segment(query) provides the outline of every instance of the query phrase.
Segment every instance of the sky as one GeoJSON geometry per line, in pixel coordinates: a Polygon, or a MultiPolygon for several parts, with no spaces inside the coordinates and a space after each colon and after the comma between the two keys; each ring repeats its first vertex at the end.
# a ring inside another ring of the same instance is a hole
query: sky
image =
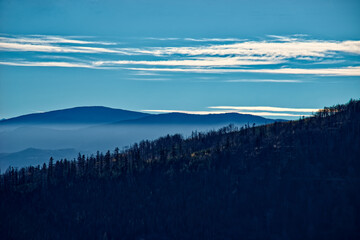
{"type": "Polygon", "coordinates": [[[206,0],[184,0],[180,1],[158,0],[149,1],[143,0],[0,0],[0,119],[31,113],[81,106],[104,106],[152,113],[179,112],[203,114],[231,112],[248,113],[266,117],[295,119],[302,115],[308,115],[320,108],[346,102],[351,98],[360,98],[360,2],[355,0],[272,0],[224,0],[220,1],[206,0]]]}

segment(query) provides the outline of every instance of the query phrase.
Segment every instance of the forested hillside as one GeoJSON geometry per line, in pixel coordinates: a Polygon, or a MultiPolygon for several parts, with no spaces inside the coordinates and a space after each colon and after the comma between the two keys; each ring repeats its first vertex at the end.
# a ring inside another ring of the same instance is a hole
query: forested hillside
{"type": "Polygon", "coordinates": [[[360,239],[360,101],[352,99],[349,103],[326,108],[311,117],[289,122],[277,122],[262,126],[247,126],[240,129],[230,126],[206,133],[193,133],[191,137],[186,139],[179,135],[168,136],[152,141],[143,141],[126,149],[86,156],[80,154],[76,160],[50,160],[47,165],[8,170],[0,179],[0,236],[4,239],[234,239],[360,239]]]}

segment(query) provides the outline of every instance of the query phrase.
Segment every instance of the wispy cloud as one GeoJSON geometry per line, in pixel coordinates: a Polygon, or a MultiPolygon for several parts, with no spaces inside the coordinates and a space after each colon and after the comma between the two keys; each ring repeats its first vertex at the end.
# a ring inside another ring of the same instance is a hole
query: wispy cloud
{"type": "Polygon", "coordinates": [[[6,51],[13,52],[11,51],[22,52],[34,52],[57,53],[87,53],[91,54],[98,53],[105,53],[128,54],[118,49],[109,47],[118,43],[105,42],[103,41],[88,41],[58,36],[31,35],[26,37],[22,36],[12,36],[0,37],[0,51],[6,51]],[[96,45],[103,45],[103,47],[96,47],[96,45]],[[95,46],[88,46],[93,45],[95,46]]]}
{"type": "Polygon", "coordinates": [[[275,116],[282,117],[299,117],[303,116],[307,117],[308,116],[312,116],[309,114],[296,114],[288,113],[270,112],[245,112],[239,111],[236,113],[245,114],[249,114],[259,116],[267,117],[267,116],[271,117],[275,116]]]}
{"type": "Polygon", "coordinates": [[[308,117],[312,115],[308,114],[298,114],[286,113],[268,112],[239,112],[237,113],[244,114],[249,114],[257,116],[268,117],[308,117]]]}
{"type": "Polygon", "coordinates": [[[77,46],[57,46],[45,44],[32,44],[26,43],[4,42],[0,42],[0,51],[8,51],[31,52],[35,52],[58,53],[111,53],[122,54],[126,54],[128,53],[118,50],[117,50],[106,48],[95,47],[77,46]]]}
{"type": "MultiPolygon", "coordinates": [[[[143,41],[132,43],[128,46],[119,47],[117,42],[95,41],[91,38],[36,35],[20,36],[0,35],[0,51],[7,52],[8,59],[2,58],[0,65],[22,66],[67,67],[102,69],[121,69],[130,70],[132,75],[161,75],[165,72],[171,72],[175,74],[187,73],[214,74],[229,73],[240,74],[244,73],[306,75],[335,76],[360,76],[360,66],[356,60],[360,54],[360,41],[353,40],[349,41],[336,41],[307,39],[305,35],[283,36],[270,35],[266,40],[246,40],[235,38],[146,38],[152,41],[146,41],[150,46],[144,45],[143,41]],[[12,52],[27,52],[21,60],[11,57],[12,52]],[[163,41],[162,47],[153,47],[153,41],[163,41]],[[43,53],[41,61],[36,61],[37,53],[43,53]],[[322,64],[320,68],[314,68],[313,64],[322,64]]],[[[227,82],[301,83],[301,80],[281,80],[273,76],[269,79],[240,79],[221,80],[227,82]]]]}
{"type": "Polygon", "coordinates": [[[162,37],[164,38],[158,37],[146,37],[145,39],[151,40],[162,41],[174,41],[179,40],[182,38],[168,37],[162,37]]]}
{"type": "Polygon", "coordinates": [[[200,115],[215,114],[221,114],[234,112],[236,111],[195,111],[177,110],[139,110],[144,112],[161,113],[177,113],[194,114],[200,115]]]}
{"type": "Polygon", "coordinates": [[[216,109],[221,109],[240,110],[260,111],[279,112],[308,112],[310,113],[315,112],[316,112],[320,109],[312,108],[288,108],[280,107],[260,106],[211,106],[207,108],[216,109]]]}
{"type": "Polygon", "coordinates": [[[197,68],[126,68],[130,70],[141,71],[169,72],[179,72],[202,73],[210,73],[208,74],[215,73],[258,73],[281,74],[301,74],[310,75],[345,76],[360,76],[360,67],[356,66],[356,67],[331,68],[318,68],[314,69],[294,68],[267,69],[224,69],[226,68],[219,69],[197,68]]]}
{"type": "Polygon", "coordinates": [[[97,67],[94,67],[94,66],[82,63],[64,62],[32,62],[20,61],[18,62],[0,62],[0,65],[15,66],[37,67],[58,67],[77,68],[91,68],[95,69],[97,67]]]}
{"type": "Polygon", "coordinates": [[[204,45],[189,47],[161,47],[145,49],[134,49],[132,50],[143,54],[158,55],[173,55],[178,54],[192,56],[204,55],[219,56],[231,55],[248,56],[266,56],[276,58],[294,58],[303,56],[318,57],[324,57],[329,54],[333,55],[336,52],[346,52],[360,54],[360,41],[338,41],[300,40],[295,40],[293,41],[250,41],[228,44],[216,44],[204,45]]]}
{"type": "Polygon", "coordinates": [[[172,79],[166,78],[128,78],[128,80],[135,81],[161,81],[159,82],[164,81],[169,81],[172,79]]]}
{"type": "Polygon", "coordinates": [[[333,68],[320,68],[310,69],[290,68],[271,69],[267,69],[251,70],[250,72],[268,73],[277,74],[306,74],[330,76],[360,76],[360,68],[358,65],[357,67],[353,67],[333,68]]]}
{"type": "Polygon", "coordinates": [[[28,36],[17,36],[11,37],[13,36],[0,37],[0,41],[2,42],[17,43],[40,44],[59,44],[57,43],[63,44],[61,43],[68,44],[78,44],[85,45],[89,44],[104,45],[115,45],[118,43],[99,41],[90,41],[75,39],[67,37],[61,36],[39,35],[32,35],[28,36]]]}
{"type": "Polygon", "coordinates": [[[272,83],[300,83],[304,81],[300,80],[296,80],[280,79],[279,79],[233,79],[229,80],[225,80],[222,82],[237,83],[267,83],[265,82],[272,83]]]}
{"type": "MultiPolygon", "coordinates": [[[[89,41],[67,38],[58,36],[24,37],[0,37],[1,48],[10,51],[47,51],[52,52],[57,51],[70,52],[75,51],[116,53],[131,55],[136,54],[145,54],[157,56],[174,55],[199,56],[220,56],[265,57],[273,59],[278,59],[302,57],[324,57],[328,55],[333,55],[337,52],[346,52],[360,54],[360,41],[333,41],[305,40],[296,38],[282,37],[278,36],[277,42],[273,40],[263,41],[246,41],[234,38],[227,38],[223,39],[219,38],[207,38],[199,39],[185,38],[185,40],[204,42],[210,41],[219,42],[216,44],[208,44],[193,46],[167,47],[153,47],[131,48],[101,48],[89,49],[78,46],[69,46],[61,50],[50,44],[59,43],[65,43],[81,45],[93,44],[112,45],[117,43],[97,41],[89,41]],[[241,41],[234,43],[225,43],[229,41],[241,41]]],[[[176,39],[178,38],[165,38],[162,40],[176,39]]]]}
{"type": "MultiPolygon", "coordinates": [[[[153,72],[143,71],[138,71],[130,73],[130,75],[139,76],[157,76],[161,75],[161,74],[153,72]]],[[[164,75],[163,73],[162,76],[164,75]]]]}
{"type": "Polygon", "coordinates": [[[236,42],[245,41],[248,39],[231,38],[184,38],[185,41],[202,42],[236,42]]]}
{"type": "Polygon", "coordinates": [[[307,116],[311,116],[308,114],[295,114],[291,113],[273,112],[263,112],[235,111],[236,110],[228,111],[224,110],[220,111],[195,111],[177,110],[140,110],[144,112],[161,113],[175,113],[194,114],[199,115],[218,114],[232,113],[245,114],[249,114],[257,116],[279,117],[294,117],[307,116]]]}
{"type": "Polygon", "coordinates": [[[248,39],[232,38],[190,38],[192,37],[184,38],[167,37],[160,38],[150,37],[145,38],[150,40],[169,41],[182,41],[201,42],[234,42],[245,41],[248,39]]]}
{"type": "Polygon", "coordinates": [[[205,58],[190,59],[178,60],[174,60],[152,61],[130,61],[126,60],[114,61],[98,61],[94,62],[94,65],[101,66],[105,66],[128,65],[140,65],[161,66],[179,66],[202,67],[216,67],[235,66],[258,65],[280,64],[279,63],[283,62],[278,60],[243,60],[237,57],[228,57],[224,58],[216,57],[207,57],[205,58]]]}
{"type": "Polygon", "coordinates": [[[215,110],[199,111],[177,110],[140,110],[145,112],[160,113],[174,113],[197,114],[201,115],[212,114],[221,114],[230,113],[249,114],[258,116],[269,117],[291,117],[310,116],[314,113],[320,109],[314,108],[297,108],[283,107],[261,106],[210,106],[209,109],[213,109],[215,110]]]}

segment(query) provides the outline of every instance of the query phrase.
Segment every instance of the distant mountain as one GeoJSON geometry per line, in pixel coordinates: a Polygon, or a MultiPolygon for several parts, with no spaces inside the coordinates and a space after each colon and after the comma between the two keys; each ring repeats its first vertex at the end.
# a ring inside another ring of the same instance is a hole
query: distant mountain
{"type": "Polygon", "coordinates": [[[52,111],[41,113],[36,113],[24,115],[8,119],[0,120],[0,126],[17,125],[30,125],[73,124],[89,124],[98,125],[107,124],[128,125],[132,124],[137,125],[159,124],[161,125],[165,124],[188,125],[220,125],[233,123],[234,124],[244,124],[249,123],[264,124],[271,123],[275,121],[285,121],[283,120],[274,120],[248,114],[231,113],[219,114],[211,114],[203,115],[179,113],[151,114],[99,106],[89,106],[87,107],[78,107],[52,111]]]}
{"type": "Polygon", "coordinates": [[[153,139],[170,134],[181,134],[186,137],[191,135],[193,131],[203,132],[217,129],[226,125],[233,124],[239,126],[256,124],[257,126],[281,120],[274,120],[252,115],[233,113],[200,115],[179,113],[151,114],[101,107],[77,107],[75,108],[25,115],[5,120],[0,122],[0,169],[6,169],[9,165],[18,167],[33,164],[31,165],[41,164],[48,161],[50,156],[60,158],[76,156],[76,152],[71,151],[67,154],[50,150],[41,150],[45,149],[76,149],[82,152],[94,153],[98,150],[104,151],[126,146],[145,139],[153,139]]]}
{"type": "Polygon", "coordinates": [[[65,149],[49,150],[41,149],[29,148],[22,151],[17,152],[13,153],[0,153],[0,168],[3,173],[9,166],[18,167],[22,167],[25,165],[33,165],[31,166],[41,165],[48,162],[48,161],[51,156],[55,159],[64,159],[62,158],[72,159],[76,157],[79,152],[74,149],[65,149]]]}
{"type": "Polygon", "coordinates": [[[212,114],[202,115],[179,113],[168,113],[166,114],[151,115],[142,118],[117,122],[117,124],[125,124],[132,125],[130,124],[139,125],[150,125],[148,124],[157,125],[163,125],[167,124],[180,125],[214,125],[237,124],[241,124],[241,125],[249,123],[250,124],[265,124],[272,123],[276,121],[284,121],[282,120],[274,120],[265,118],[258,116],[247,114],[232,113],[218,114],[212,114]]]}
{"type": "Polygon", "coordinates": [[[78,107],[60,110],[51,111],[42,113],[36,113],[24,115],[0,121],[0,125],[15,125],[38,124],[102,124],[119,121],[130,120],[145,117],[151,115],[149,114],[112,108],[97,106],[90,106],[88,107],[78,107]]]}

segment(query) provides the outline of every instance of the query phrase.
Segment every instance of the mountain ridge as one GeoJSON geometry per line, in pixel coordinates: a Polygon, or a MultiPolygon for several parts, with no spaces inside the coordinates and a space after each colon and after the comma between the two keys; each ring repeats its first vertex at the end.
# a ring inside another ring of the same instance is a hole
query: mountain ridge
{"type": "Polygon", "coordinates": [[[0,125],[23,124],[100,124],[109,123],[115,121],[129,120],[144,117],[151,114],[145,113],[120,109],[111,108],[102,106],[80,106],[82,107],[77,107],[55,110],[45,112],[41,113],[32,113],[19,116],[3,120],[0,121],[0,125]]]}
{"type": "MultiPolygon", "coordinates": [[[[13,155],[4,155],[0,156],[0,167],[5,170],[9,165],[19,167],[32,163],[41,164],[47,161],[51,155],[62,157],[56,152],[46,150],[49,149],[62,149],[70,147],[82,152],[94,152],[98,150],[112,149],[116,146],[123,147],[145,139],[153,139],[170,134],[181,134],[186,136],[190,135],[192,131],[207,131],[217,129],[226,125],[233,124],[238,126],[253,125],[261,125],[275,122],[276,120],[268,119],[258,116],[247,114],[232,113],[216,114],[208,114],[204,115],[179,113],[150,114],[118,109],[109,108],[100,106],[86,106],[50,111],[51,112],[29,114],[6,120],[0,122],[0,153],[8,153],[13,155]],[[37,151],[32,153],[32,158],[29,158],[29,153],[25,150],[30,148],[41,149],[43,151],[37,151]]],[[[62,156],[71,157],[76,157],[74,151],[72,155],[68,154],[62,156]]]]}
{"type": "Polygon", "coordinates": [[[31,124],[35,125],[58,124],[117,124],[115,125],[123,124],[127,125],[132,124],[198,124],[202,125],[211,124],[241,124],[252,123],[260,124],[271,123],[275,121],[286,121],[281,119],[270,119],[259,116],[248,114],[233,113],[211,114],[191,114],[172,112],[173,113],[153,114],[127,110],[111,108],[102,106],[83,106],[79,107],[76,107],[49,111],[41,113],[32,113],[6,119],[0,121],[0,126],[13,125],[27,125],[31,124]]]}
{"type": "MultiPolygon", "coordinates": [[[[190,124],[199,124],[203,125],[212,124],[228,124],[226,123],[239,124],[253,123],[262,124],[271,123],[277,120],[268,119],[263,117],[249,114],[232,113],[212,114],[206,114],[202,115],[198,114],[191,114],[172,112],[174,113],[169,113],[161,114],[146,116],[142,118],[130,120],[126,120],[114,123],[115,124],[190,124]]],[[[283,121],[282,119],[278,121],[283,121]]]]}

